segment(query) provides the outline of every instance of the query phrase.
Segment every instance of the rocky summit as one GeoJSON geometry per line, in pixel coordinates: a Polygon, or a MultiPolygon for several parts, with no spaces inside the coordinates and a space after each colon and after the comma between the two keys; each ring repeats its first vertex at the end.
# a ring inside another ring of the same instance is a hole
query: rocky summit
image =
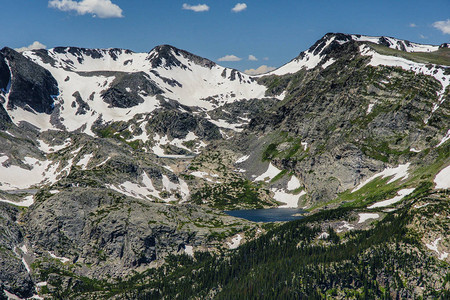
{"type": "Polygon", "coordinates": [[[65,47],[18,52],[6,47],[0,50],[0,290],[0,299],[200,299],[281,299],[318,298],[447,299],[450,295],[450,234],[450,45],[421,45],[395,38],[329,33],[285,65],[266,74],[251,76],[169,45],[158,46],[147,53],[136,53],[130,50],[65,47]],[[282,208],[301,209],[301,218],[290,222],[256,222],[230,216],[227,210],[268,209],[274,213],[282,208]]]}

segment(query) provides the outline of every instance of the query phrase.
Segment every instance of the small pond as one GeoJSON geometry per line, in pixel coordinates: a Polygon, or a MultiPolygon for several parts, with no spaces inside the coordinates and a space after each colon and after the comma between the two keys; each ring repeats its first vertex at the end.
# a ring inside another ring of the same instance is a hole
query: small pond
{"type": "Polygon", "coordinates": [[[235,217],[246,219],[255,222],[269,222],[286,221],[290,221],[303,218],[302,214],[306,212],[302,209],[294,208],[274,208],[270,209],[258,209],[242,210],[224,211],[229,215],[235,217]]]}

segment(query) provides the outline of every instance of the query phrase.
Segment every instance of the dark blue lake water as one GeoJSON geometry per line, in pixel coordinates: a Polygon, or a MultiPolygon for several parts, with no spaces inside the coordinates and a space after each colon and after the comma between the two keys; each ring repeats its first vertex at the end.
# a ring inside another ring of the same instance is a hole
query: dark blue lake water
{"type": "Polygon", "coordinates": [[[273,208],[271,209],[261,209],[241,210],[225,211],[228,215],[249,220],[255,222],[269,222],[286,221],[290,221],[303,218],[302,214],[304,213],[304,210],[295,208],[273,208]]]}

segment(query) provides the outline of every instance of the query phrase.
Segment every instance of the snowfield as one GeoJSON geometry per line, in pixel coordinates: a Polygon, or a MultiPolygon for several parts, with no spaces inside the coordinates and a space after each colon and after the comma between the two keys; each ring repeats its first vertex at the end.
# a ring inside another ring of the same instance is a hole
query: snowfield
{"type": "Polygon", "coordinates": [[[404,189],[400,190],[394,198],[378,202],[368,207],[369,209],[381,207],[385,207],[398,202],[400,201],[406,196],[410,194],[414,191],[414,188],[409,188],[411,189],[404,189]]]}
{"type": "Polygon", "coordinates": [[[404,179],[408,178],[409,174],[408,173],[408,169],[410,165],[410,163],[400,165],[394,168],[387,168],[381,172],[374,175],[362,182],[355,188],[351,192],[356,192],[368,183],[378,177],[386,178],[387,177],[394,176],[386,183],[388,184],[400,179],[404,179]]]}
{"type": "Polygon", "coordinates": [[[441,170],[436,176],[434,180],[435,184],[436,184],[435,188],[438,189],[449,189],[450,187],[450,166],[447,166],[447,167],[441,170]]]}
{"type": "MultiPolygon", "coordinates": [[[[208,110],[243,99],[264,98],[266,87],[259,84],[249,76],[238,71],[225,68],[218,65],[206,66],[198,64],[190,60],[182,50],[178,52],[174,49],[168,50],[170,55],[182,65],[173,65],[165,66],[166,62],[163,58],[163,65],[152,66],[152,60],[159,56],[158,47],[147,53],[135,53],[131,51],[116,49],[89,49],[100,53],[102,57],[92,58],[89,54],[77,53],[71,53],[72,48],[60,49],[49,49],[46,54],[55,61],[51,63],[43,60],[35,51],[24,51],[23,55],[48,70],[57,81],[60,92],[55,102],[56,106],[60,106],[60,116],[62,123],[69,132],[80,128],[87,134],[94,135],[90,128],[100,118],[103,122],[116,121],[128,121],[135,115],[139,113],[150,113],[161,105],[155,96],[147,96],[142,92],[138,92],[145,102],[129,108],[112,107],[102,99],[102,92],[106,90],[111,86],[115,79],[124,74],[143,72],[147,78],[163,91],[163,95],[180,103],[191,107],[196,106],[208,110]],[[89,111],[85,114],[77,114],[77,106],[72,105],[75,99],[75,93],[79,93],[80,97],[89,105],[89,111]]],[[[50,116],[45,114],[36,114],[20,109],[14,109],[10,114],[15,124],[26,121],[43,130],[54,129],[50,122],[50,116]]],[[[239,131],[240,124],[229,124],[224,121],[218,121],[219,126],[239,131]]],[[[144,141],[146,136],[141,136],[144,141]]]]}
{"type": "Polygon", "coordinates": [[[255,183],[257,181],[269,181],[271,180],[282,171],[271,164],[273,163],[269,163],[269,165],[267,171],[262,174],[254,179],[255,183]]]}
{"type": "Polygon", "coordinates": [[[365,222],[366,220],[373,219],[378,219],[380,217],[378,213],[360,213],[359,215],[359,219],[358,224],[365,222]]]}
{"type": "Polygon", "coordinates": [[[242,239],[244,238],[239,234],[236,235],[236,236],[232,238],[231,242],[227,242],[227,244],[230,250],[231,249],[235,249],[239,247],[242,239]]]}

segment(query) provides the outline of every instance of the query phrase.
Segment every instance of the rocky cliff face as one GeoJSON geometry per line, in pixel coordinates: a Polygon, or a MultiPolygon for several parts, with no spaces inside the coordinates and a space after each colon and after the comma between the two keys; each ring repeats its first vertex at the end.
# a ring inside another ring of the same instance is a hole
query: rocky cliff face
{"type": "Polygon", "coordinates": [[[7,108],[12,109],[19,107],[25,109],[29,107],[38,113],[43,113],[50,114],[54,106],[54,99],[59,93],[57,81],[52,76],[49,71],[28,60],[19,53],[9,48],[5,48],[1,50],[0,59],[4,62],[0,65],[2,76],[2,85],[5,92],[9,93],[8,97],[7,108]],[[10,79],[9,86],[5,88],[6,77],[10,79]],[[10,68],[8,77],[6,67],[10,68]]]}

